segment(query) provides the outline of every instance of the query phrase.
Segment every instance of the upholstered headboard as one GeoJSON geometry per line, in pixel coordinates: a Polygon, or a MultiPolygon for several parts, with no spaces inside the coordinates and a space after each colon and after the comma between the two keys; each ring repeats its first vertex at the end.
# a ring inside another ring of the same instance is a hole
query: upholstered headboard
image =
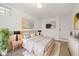
{"type": "Polygon", "coordinates": [[[38,34],[38,30],[23,30],[22,29],[21,34],[24,39],[24,34],[27,33],[31,34],[35,34],[36,37],[38,34]]]}

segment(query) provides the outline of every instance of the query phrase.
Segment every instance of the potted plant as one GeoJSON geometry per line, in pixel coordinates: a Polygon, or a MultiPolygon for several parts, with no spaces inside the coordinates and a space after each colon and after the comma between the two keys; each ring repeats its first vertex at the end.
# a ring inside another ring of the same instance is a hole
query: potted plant
{"type": "Polygon", "coordinates": [[[8,43],[10,36],[10,31],[7,29],[1,29],[0,32],[0,51],[1,55],[6,55],[8,50],[8,43]]]}
{"type": "Polygon", "coordinates": [[[77,38],[79,41],[79,34],[78,32],[77,38]]]}

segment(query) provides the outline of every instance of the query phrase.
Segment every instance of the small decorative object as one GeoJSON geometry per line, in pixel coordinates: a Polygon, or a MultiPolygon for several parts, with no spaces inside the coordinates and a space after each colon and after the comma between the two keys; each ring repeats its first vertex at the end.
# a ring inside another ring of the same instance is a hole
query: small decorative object
{"type": "Polygon", "coordinates": [[[71,37],[73,35],[71,30],[70,35],[71,37]]]}
{"type": "Polygon", "coordinates": [[[38,31],[40,36],[42,31],[40,30],[39,30],[38,31]]]}
{"type": "Polygon", "coordinates": [[[78,40],[79,38],[79,32],[78,34],[78,40]]]}
{"type": "Polygon", "coordinates": [[[79,33],[75,33],[74,38],[75,38],[79,40],[79,33]]]}
{"type": "Polygon", "coordinates": [[[0,56],[2,56],[1,53],[0,56]]]}
{"type": "Polygon", "coordinates": [[[78,32],[77,38],[79,41],[79,34],[78,32]]]}
{"type": "Polygon", "coordinates": [[[14,33],[16,36],[16,41],[18,41],[18,36],[20,33],[20,31],[14,31],[14,33]]]}

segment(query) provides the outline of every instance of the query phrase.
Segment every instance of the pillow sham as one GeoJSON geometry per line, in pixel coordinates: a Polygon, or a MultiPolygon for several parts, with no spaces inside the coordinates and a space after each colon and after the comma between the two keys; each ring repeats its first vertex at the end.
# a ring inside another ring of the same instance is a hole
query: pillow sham
{"type": "Polygon", "coordinates": [[[32,33],[30,34],[31,38],[34,37],[36,36],[34,35],[36,34],[32,33]]]}
{"type": "Polygon", "coordinates": [[[39,34],[39,32],[36,32],[37,37],[39,34]]]}
{"type": "Polygon", "coordinates": [[[31,37],[29,33],[24,33],[24,39],[32,38],[31,37]]]}

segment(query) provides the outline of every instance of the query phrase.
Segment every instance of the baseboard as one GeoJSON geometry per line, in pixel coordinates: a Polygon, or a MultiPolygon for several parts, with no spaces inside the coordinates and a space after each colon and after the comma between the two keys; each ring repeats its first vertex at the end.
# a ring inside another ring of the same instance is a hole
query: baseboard
{"type": "Polygon", "coordinates": [[[68,42],[68,39],[63,38],[59,38],[59,40],[64,42],[68,42]]]}
{"type": "Polygon", "coordinates": [[[67,40],[62,39],[59,41],[68,42],[68,40],[67,40]]]}
{"type": "Polygon", "coordinates": [[[56,38],[55,40],[59,41],[68,42],[68,40],[66,39],[59,39],[57,40],[56,38]]]}

